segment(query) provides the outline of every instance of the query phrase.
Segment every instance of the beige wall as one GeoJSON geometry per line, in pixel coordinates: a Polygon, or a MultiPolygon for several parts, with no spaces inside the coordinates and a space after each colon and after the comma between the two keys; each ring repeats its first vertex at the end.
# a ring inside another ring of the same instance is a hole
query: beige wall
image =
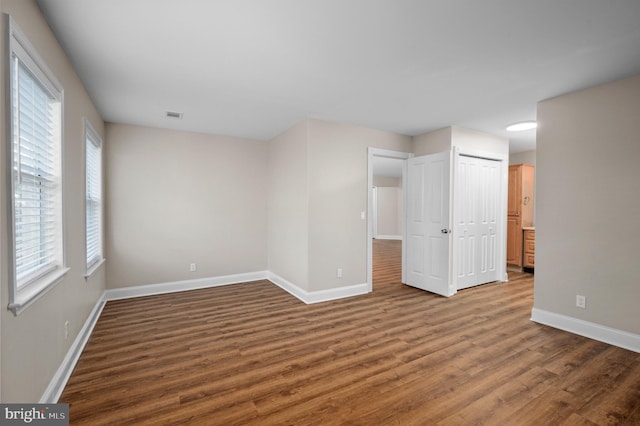
{"type": "Polygon", "coordinates": [[[315,291],[366,283],[367,239],[367,221],[361,218],[361,212],[367,212],[368,147],[372,147],[406,152],[410,152],[412,145],[412,137],[377,130],[310,119],[308,121],[309,149],[309,290],[315,291]],[[343,278],[336,278],[336,268],[343,268],[343,278]]]}
{"type": "Polygon", "coordinates": [[[367,211],[367,147],[373,147],[408,152],[411,148],[411,137],[349,125],[331,123],[313,119],[307,119],[272,140],[269,149],[269,270],[307,292],[333,289],[366,282],[366,220],[361,219],[360,214],[367,211]],[[343,268],[343,278],[336,278],[337,268],[343,268]]]}
{"type": "Polygon", "coordinates": [[[307,148],[307,120],[304,120],[269,142],[268,235],[268,270],[303,289],[308,291],[308,171],[307,148]]]}
{"type": "Polygon", "coordinates": [[[508,158],[509,152],[509,139],[496,136],[482,132],[457,126],[453,126],[451,132],[452,146],[459,148],[461,152],[476,151],[502,155],[508,158]]]}
{"type": "Polygon", "coordinates": [[[402,188],[402,179],[393,177],[383,176],[377,176],[373,175],[373,184],[377,189],[377,236],[402,236],[403,195],[402,188]]]}
{"type": "Polygon", "coordinates": [[[402,188],[395,186],[377,186],[377,236],[387,236],[402,237],[402,188]]]}
{"type": "Polygon", "coordinates": [[[452,126],[416,136],[413,139],[413,151],[416,156],[419,156],[448,151],[453,147],[458,147],[462,153],[471,151],[498,154],[504,156],[508,156],[509,152],[509,144],[508,139],[478,131],[457,126],[452,126]]]}
{"type": "Polygon", "coordinates": [[[430,132],[413,137],[412,146],[412,152],[417,156],[419,156],[448,151],[451,149],[452,127],[448,127],[430,132]]]}
{"type": "Polygon", "coordinates": [[[106,174],[107,182],[107,235],[106,242],[108,286],[114,288],[220,276],[267,270],[267,187],[268,147],[266,142],[118,124],[107,124],[106,174]],[[190,272],[190,263],[197,263],[197,272],[190,272]]]}
{"type": "MultiPolygon", "coordinates": [[[[84,184],[84,158],[83,117],[87,117],[97,132],[103,136],[103,122],[79,79],[34,2],[25,0],[3,0],[1,6],[2,12],[10,14],[22,30],[64,88],[64,152],[63,156],[64,174],[64,220],[66,259],[70,270],[63,280],[16,317],[6,307],[8,303],[7,226],[7,190],[8,186],[6,172],[6,132],[1,132],[0,162],[2,169],[0,176],[1,253],[2,263],[0,268],[1,292],[1,395],[3,402],[33,402],[39,400],[105,287],[105,270],[102,266],[91,279],[85,281],[84,184]],[[64,321],[70,322],[68,340],[64,338],[64,321]]],[[[7,100],[2,83],[3,114],[0,115],[5,129],[7,124],[4,110],[7,100]]],[[[1,81],[5,81],[5,68],[1,66],[1,81]]],[[[5,46],[2,42],[2,60],[5,61],[5,46]]]]}
{"type": "MultiPolygon", "coordinates": [[[[373,185],[379,187],[397,187],[402,188],[402,179],[393,177],[385,176],[377,176],[373,175],[373,185]]],[[[375,169],[374,172],[375,174],[375,169]]]]}
{"type": "Polygon", "coordinates": [[[640,334],[638,303],[640,296],[638,269],[640,262],[640,200],[638,186],[640,179],[640,119],[640,75],[540,102],[538,106],[537,160],[537,220],[536,245],[535,308],[633,333],[640,334]],[[575,307],[576,294],[586,295],[586,310],[575,307]]]}
{"type": "Polygon", "coordinates": [[[536,150],[527,151],[510,154],[509,159],[509,165],[516,164],[529,164],[536,165],[536,150]]]}

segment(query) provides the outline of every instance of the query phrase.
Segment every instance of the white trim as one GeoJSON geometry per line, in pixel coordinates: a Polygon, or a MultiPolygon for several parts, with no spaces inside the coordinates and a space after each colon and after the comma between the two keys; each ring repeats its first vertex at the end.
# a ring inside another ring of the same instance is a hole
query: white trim
{"type": "Polygon", "coordinates": [[[375,239],[388,240],[402,240],[402,235],[379,235],[375,236],[375,239]]]}
{"type": "Polygon", "coordinates": [[[85,274],[84,276],[85,280],[89,280],[106,261],[106,259],[102,258],[101,259],[93,264],[85,274]]]}
{"type": "Polygon", "coordinates": [[[349,286],[317,291],[309,292],[301,288],[281,277],[268,271],[268,280],[297,298],[306,304],[312,304],[366,294],[371,291],[367,283],[358,284],[349,286]]]}
{"type": "Polygon", "coordinates": [[[39,403],[57,403],[74,368],[85,346],[88,341],[102,311],[106,302],[106,292],[104,292],[95,305],[59,367],[49,383],[40,399],[39,403]]]}
{"type": "Polygon", "coordinates": [[[531,317],[532,321],[583,336],[636,352],[640,354],[640,335],[575,318],[551,312],[533,307],[531,317]]]}
{"type": "Polygon", "coordinates": [[[90,278],[93,274],[104,261],[104,195],[104,158],[103,143],[102,139],[87,117],[83,117],[83,134],[84,170],[85,174],[84,189],[85,194],[83,202],[85,214],[83,218],[85,237],[85,279],[90,278]],[[94,260],[92,264],[88,264],[87,253],[87,187],[88,164],[87,159],[87,142],[93,144],[99,151],[99,160],[98,169],[100,188],[99,229],[98,233],[100,253],[98,261],[94,260]]]}
{"type": "Polygon", "coordinates": [[[199,279],[169,282],[137,286],[106,290],[106,301],[116,300],[146,296],[164,294],[199,289],[228,285],[267,279],[268,271],[256,271],[258,272],[245,273],[199,279]]]}
{"type": "Polygon", "coordinates": [[[378,189],[376,186],[372,186],[371,190],[372,198],[372,208],[370,216],[372,237],[377,239],[378,233],[378,189]]]}
{"type": "Polygon", "coordinates": [[[9,222],[7,233],[9,265],[9,302],[7,307],[16,316],[23,311],[62,280],[70,268],[67,265],[65,230],[66,216],[65,202],[64,155],[64,89],[44,60],[22,31],[12,16],[5,14],[3,17],[5,25],[5,71],[7,76],[5,84],[6,96],[5,102],[7,150],[7,159],[9,163],[7,170],[8,185],[11,196],[7,206],[9,222]],[[52,241],[55,246],[55,259],[48,270],[19,286],[16,267],[16,209],[14,197],[16,189],[15,177],[13,171],[14,127],[14,103],[15,75],[13,65],[14,57],[18,59],[44,88],[59,104],[56,113],[59,117],[55,122],[57,140],[55,142],[56,154],[54,180],[58,181],[55,198],[55,236],[52,241]]]}
{"type": "Polygon", "coordinates": [[[19,290],[7,307],[10,310],[17,316],[39,299],[50,290],[63,280],[70,268],[67,267],[63,268],[58,268],[50,272],[41,279],[28,285],[24,288],[19,290]]]}

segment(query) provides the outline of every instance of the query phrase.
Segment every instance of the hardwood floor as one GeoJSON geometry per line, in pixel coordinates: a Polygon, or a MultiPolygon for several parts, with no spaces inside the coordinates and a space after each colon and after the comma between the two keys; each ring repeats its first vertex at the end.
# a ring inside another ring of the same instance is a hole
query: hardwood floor
{"type": "Polygon", "coordinates": [[[640,425],[640,354],[530,322],[533,299],[533,275],[510,272],[510,283],[495,283],[464,290],[448,299],[400,284],[400,242],[382,240],[374,243],[374,290],[372,294],[307,306],[267,281],[110,302],[106,306],[60,400],[70,403],[71,424],[195,424],[218,425],[246,424],[267,425],[474,425],[640,425]]]}

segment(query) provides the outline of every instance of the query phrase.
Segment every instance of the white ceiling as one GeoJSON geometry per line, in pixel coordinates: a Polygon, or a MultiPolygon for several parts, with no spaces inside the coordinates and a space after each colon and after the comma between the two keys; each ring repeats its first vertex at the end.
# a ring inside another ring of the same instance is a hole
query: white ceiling
{"type": "Polygon", "coordinates": [[[307,116],[414,135],[455,124],[511,138],[512,153],[535,148],[535,131],[507,135],[503,127],[517,121],[535,119],[537,102],[560,94],[640,73],[640,0],[175,0],[36,0],[106,121],[127,123],[268,140],[307,116]],[[165,118],[167,110],[184,113],[182,120],[165,118]]]}

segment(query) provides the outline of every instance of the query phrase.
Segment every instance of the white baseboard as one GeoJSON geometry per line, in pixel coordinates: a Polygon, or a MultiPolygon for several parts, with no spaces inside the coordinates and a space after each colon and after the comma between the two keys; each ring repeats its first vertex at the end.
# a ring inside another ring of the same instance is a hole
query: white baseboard
{"type": "Polygon", "coordinates": [[[306,304],[310,304],[328,301],[365,294],[369,292],[369,287],[366,283],[326,290],[309,292],[291,283],[278,275],[268,272],[268,279],[273,283],[297,298],[306,304]]]}
{"type": "Polygon", "coordinates": [[[533,307],[531,317],[532,321],[583,336],[636,352],[640,354],[640,335],[620,330],[594,323],[555,313],[535,308],[533,307]]]}
{"type": "Polygon", "coordinates": [[[214,277],[199,279],[170,282],[113,289],[106,290],[107,301],[114,300],[171,293],[213,287],[267,279],[267,271],[256,271],[258,272],[245,273],[214,277]]]}
{"type": "Polygon", "coordinates": [[[374,239],[387,240],[402,240],[402,235],[376,235],[374,238],[374,239]]]}
{"type": "Polygon", "coordinates": [[[57,403],[76,364],[85,346],[88,341],[106,302],[105,292],[98,300],[95,305],[59,367],[49,383],[40,399],[39,403],[57,403]]]}

